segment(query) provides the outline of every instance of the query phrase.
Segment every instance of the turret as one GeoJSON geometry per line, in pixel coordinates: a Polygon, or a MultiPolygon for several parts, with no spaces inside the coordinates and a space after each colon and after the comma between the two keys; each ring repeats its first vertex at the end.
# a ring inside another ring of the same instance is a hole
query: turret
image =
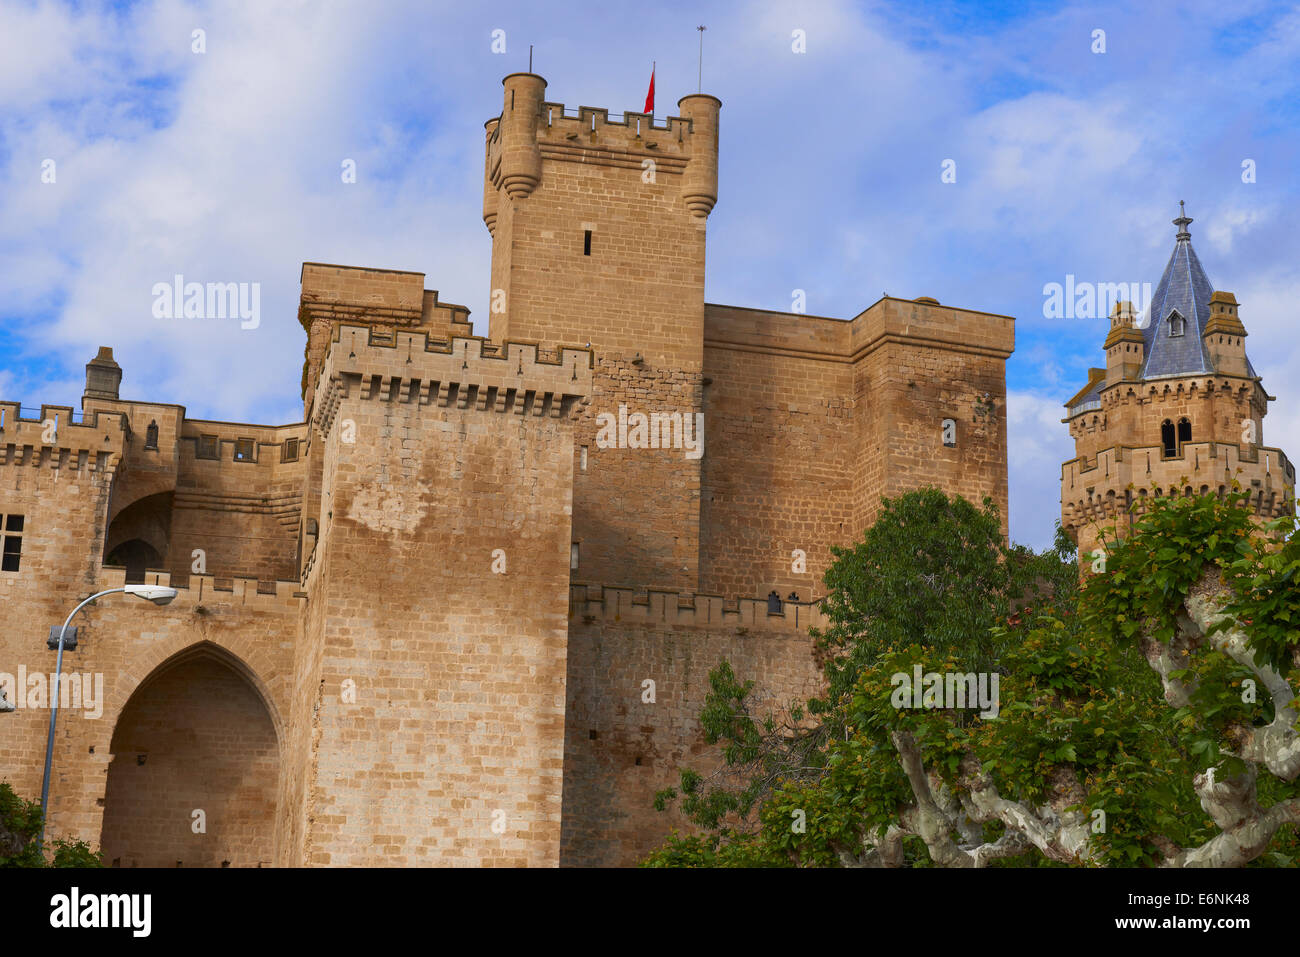
{"type": "Polygon", "coordinates": [[[1226,495],[1235,482],[1251,492],[1251,506],[1261,522],[1293,510],[1294,469],[1282,450],[1263,446],[1263,421],[1270,399],[1244,351],[1245,330],[1238,315],[1238,304],[1232,293],[1215,290],[1192,247],[1186,205],[1180,201],[1174,249],[1149,303],[1150,322],[1137,329],[1131,302],[1119,302],[1111,314],[1111,327],[1105,342],[1106,370],[1089,369],[1087,383],[1066,405],[1076,455],[1062,467],[1062,525],[1078,544],[1082,568],[1091,567],[1100,535],[1124,537],[1141,517],[1148,499],[1161,496],[1226,495]]]}
{"type": "Polygon", "coordinates": [[[504,102],[499,124],[500,140],[500,167],[494,179],[501,184],[511,199],[518,199],[529,195],[540,181],[542,171],[541,152],[536,138],[541,107],[547,84],[543,77],[530,73],[515,73],[504,78],[504,102]]]}
{"type": "Polygon", "coordinates": [[[1104,345],[1107,360],[1106,383],[1110,385],[1120,381],[1138,379],[1145,355],[1143,333],[1134,326],[1135,316],[1132,301],[1122,301],[1113,306],[1111,314],[1111,328],[1104,345]]]}
{"type": "Polygon", "coordinates": [[[485,152],[484,175],[483,220],[490,234],[494,233],[498,210],[497,189],[493,182],[493,144],[499,141],[497,133],[499,125],[499,118],[491,118],[485,124],[485,152]]]}
{"type": "Polygon", "coordinates": [[[717,200],[718,178],[718,126],[721,101],[712,95],[699,93],[681,98],[678,102],[680,115],[692,121],[692,148],[690,158],[683,176],[682,194],[687,206],[695,216],[706,219],[717,200]]]}
{"type": "Polygon", "coordinates": [[[1205,326],[1202,337],[1215,369],[1220,375],[1248,376],[1244,342],[1247,333],[1238,315],[1238,304],[1233,293],[1216,290],[1210,298],[1210,317],[1205,326]]]}

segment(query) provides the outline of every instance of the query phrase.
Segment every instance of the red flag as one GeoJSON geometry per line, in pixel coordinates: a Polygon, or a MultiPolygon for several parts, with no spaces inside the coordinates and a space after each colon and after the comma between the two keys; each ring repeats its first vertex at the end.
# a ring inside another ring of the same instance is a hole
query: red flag
{"type": "Polygon", "coordinates": [[[654,110],[655,80],[655,70],[652,65],[652,73],[647,94],[645,105],[643,112],[648,114],[652,114],[654,110]]]}

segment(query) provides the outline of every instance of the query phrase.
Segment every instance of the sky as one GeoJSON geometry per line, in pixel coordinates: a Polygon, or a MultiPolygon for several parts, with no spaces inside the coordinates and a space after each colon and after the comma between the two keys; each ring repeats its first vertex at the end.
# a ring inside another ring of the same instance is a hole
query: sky
{"type": "Polygon", "coordinates": [[[1059,513],[1060,464],[1073,456],[1062,407],[1103,360],[1107,318],[1049,315],[1044,288],[1053,283],[1156,283],[1173,248],[1178,201],[1186,200],[1193,243],[1214,287],[1236,293],[1252,360],[1274,402],[1263,440],[1300,457],[1300,338],[1295,333],[1300,281],[1296,212],[1300,195],[1300,9],[1279,3],[817,2],[606,4],[370,2],[66,3],[0,0],[0,400],[78,406],[86,361],[107,344],[124,370],[122,396],[183,404],[189,417],[282,424],[299,421],[303,333],[295,318],[304,260],[419,271],[444,300],[469,306],[478,333],[486,334],[491,240],[481,220],[483,122],[501,111],[501,77],[535,66],[552,102],[640,110],[654,60],[659,117],[697,87],[700,25],[705,24],[702,89],[721,98],[719,200],[708,221],[707,301],[786,311],[802,289],[808,313],[849,318],[885,294],[1016,316],[1016,351],[1007,364],[1011,539],[1039,548],[1049,545],[1059,513]],[[258,283],[261,322],[157,317],[155,286],[181,274],[189,281],[258,283]]]}

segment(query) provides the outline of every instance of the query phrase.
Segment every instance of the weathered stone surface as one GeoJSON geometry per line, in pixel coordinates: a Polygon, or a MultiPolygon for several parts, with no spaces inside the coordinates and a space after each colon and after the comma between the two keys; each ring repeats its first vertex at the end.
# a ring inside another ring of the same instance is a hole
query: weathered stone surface
{"type": "MultiPolygon", "coordinates": [[[[495,865],[630,864],[660,841],[672,821],[648,807],[682,762],[708,765],[696,719],[711,668],[725,655],[774,702],[808,696],[821,681],[807,632],[816,608],[792,602],[770,617],[762,600],[771,590],[817,600],[832,546],[855,541],[888,497],[928,483],[1007,509],[1005,361],[1015,345],[1012,319],[918,300],[884,298],[847,320],[705,303],[705,225],[717,199],[718,101],[688,96],[668,120],[585,109],[580,118],[545,100],[543,79],[508,77],[501,116],[487,123],[484,213],[493,241],[491,339],[473,337],[466,308],[440,301],[420,273],[304,263],[298,319],[308,337],[303,375],[304,422],[275,426],[192,420],[175,404],[121,400],[97,378],[83,399],[84,425],[53,406],[25,421],[14,402],[0,402],[0,514],[23,516],[21,569],[0,572],[0,671],[52,671],[42,637],[86,594],[142,577],[180,586],[180,597],[165,609],[110,595],[78,618],[84,637],[65,672],[104,677],[101,715],[71,701],[58,720],[50,832],[103,844],[108,862],[129,865],[495,865]],[[703,421],[703,445],[598,441],[603,424],[623,413],[703,421]],[[63,425],[51,442],[42,422],[56,411],[63,425]],[[643,702],[645,680],[656,682],[655,702],[643,702]]],[[[48,711],[29,702],[2,719],[0,774],[26,795],[39,791],[48,711]]]]}

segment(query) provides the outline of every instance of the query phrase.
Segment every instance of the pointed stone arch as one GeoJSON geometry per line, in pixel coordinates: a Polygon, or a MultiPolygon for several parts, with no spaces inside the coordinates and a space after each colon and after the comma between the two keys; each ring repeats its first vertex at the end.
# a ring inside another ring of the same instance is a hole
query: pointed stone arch
{"type": "Polygon", "coordinates": [[[191,644],[157,664],[133,690],[118,712],[110,747],[101,842],[106,864],[121,866],[257,866],[274,861],[274,833],[283,733],[276,707],[256,673],[237,655],[213,642],[204,640],[191,644]]]}

